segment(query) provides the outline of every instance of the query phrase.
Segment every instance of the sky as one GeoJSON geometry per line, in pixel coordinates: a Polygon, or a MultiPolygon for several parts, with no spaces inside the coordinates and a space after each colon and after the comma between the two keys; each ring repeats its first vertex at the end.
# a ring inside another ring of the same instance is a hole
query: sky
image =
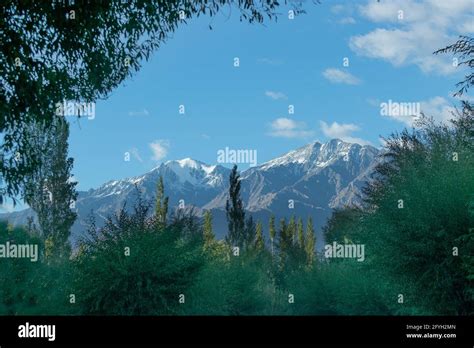
{"type": "MultiPolygon", "coordinates": [[[[381,102],[419,103],[421,110],[441,121],[447,121],[450,111],[459,101],[452,98],[456,83],[462,79],[466,71],[453,66],[453,57],[448,55],[434,56],[432,52],[456,41],[458,35],[472,35],[474,31],[473,10],[474,2],[469,0],[435,1],[394,0],[377,2],[373,0],[348,2],[324,1],[320,4],[307,3],[303,6],[307,12],[291,20],[285,7],[277,22],[266,21],[264,25],[239,22],[237,11],[225,8],[214,18],[202,17],[181,25],[168,41],[162,45],[132,78],[127,80],[105,100],[96,102],[94,119],[70,119],[70,156],[74,158],[74,176],[80,191],[95,188],[107,181],[143,174],[163,162],[189,157],[210,164],[216,164],[218,151],[226,148],[256,150],[258,165],[312,141],[326,141],[333,138],[381,147],[380,137],[412,125],[413,117],[409,115],[381,115],[381,102]],[[180,105],[184,106],[184,114],[180,113],[180,105]],[[295,113],[289,113],[290,104],[295,113]],[[237,58],[240,66],[234,66],[237,58]]],[[[249,166],[243,163],[239,168],[244,169],[249,166]]]]}

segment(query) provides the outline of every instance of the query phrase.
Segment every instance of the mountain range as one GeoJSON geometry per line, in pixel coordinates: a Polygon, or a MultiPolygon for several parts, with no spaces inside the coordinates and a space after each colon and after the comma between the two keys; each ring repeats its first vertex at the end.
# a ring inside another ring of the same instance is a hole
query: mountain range
{"type": "MultiPolygon", "coordinates": [[[[360,203],[361,191],[379,160],[380,150],[372,146],[348,143],[335,138],[325,143],[314,142],[257,166],[252,167],[241,172],[241,194],[247,213],[263,223],[266,235],[269,216],[274,214],[278,223],[279,218],[302,217],[305,222],[310,215],[313,219],[317,236],[317,248],[322,247],[321,231],[333,209],[360,203]]],[[[162,176],[171,211],[177,209],[180,202],[187,208],[192,207],[197,215],[201,217],[205,210],[212,210],[214,230],[217,238],[223,238],[227,232],[227,225],[225,217],[225,206],[228,192],[230,169],[220,165],[209,165],[190,158],[168,161],[140,176],[110,181],[95,189],[80,191],[76,203],[78,218],[72,229],[71,240],[73,244],[85,233],[91,213],[95,218],[99,227],[107,217],[127,203],[127,207],[133,206],[137,187],[145,200],[154,201],[159,177],[162,176]]],[[[6,214],[0,214],[0,218],[6,219],[14,225],[25,224],[28,217],[34,215],[30,208],[22,211],[6,214]]]]}

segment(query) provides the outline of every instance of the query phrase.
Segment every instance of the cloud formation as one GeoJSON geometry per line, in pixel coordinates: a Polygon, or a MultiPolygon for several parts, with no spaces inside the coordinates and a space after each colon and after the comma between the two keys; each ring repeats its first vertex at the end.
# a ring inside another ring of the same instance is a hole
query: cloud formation
{"type": "Polygon", "coordinates": [[[322,73],[324,77],[328,80],[333,83],[339,83],[351,85],[355,85],[360,84],[361,81],[353,75],[348,72],[339,69],[333,68],[328,68],[322,73]]]}
{"type": "Polygon", "coordinates": [[[358,7],[360,15],[381,26],[367,33],[351,37],[349,43],[350,48],[359,55],[387,61],[396,67],[413,64],[417,66],[425,73],[433,72],[444,75],[450,74],[456,70],[452,63],[451,57],[443,55],[433,55],[433,52],[456,41],[458,35],[467,35],[474,32],[474,22],[472,18],[472,0],[443,1],[433,0],[416,1],[412,0],[381,0],[380,2],[370,1],[358,7]]]}
{"type": "Polygon", "coordinates": [[[287,99],[287,97],[284,93],[280,92],[272,91],[265,91],[265,95],[270,98],[274,100],[285,99],[287,99]]]}
{"type": "Polygon", "coordinates": [[[149,144],[149,146],[153,153],[152,160],[157,161],[159,161],[163,159],[167,156],[169,145],[169,141],[167,140],[155,140],[149,144]]]}
{"type": "Polygon", "coordinates": [[[131,111],[128,113],[130,117],[131,116],[148,116],[149,114],[148,110],[146,109],[141,110],[143,111],[131,111]]]}
{"type": "Polygon", "coordinates": [[[360,131],[360,127],[354,124],[341,124],[334,122],[330,125],[323,121],[320,121],[321,130],[325,136],[332,139],[335,138],[351,143],[357,143],[361,145],[370,145],[371,143],[367,141],[360,138],[354,137],[352,135],[353,131],[354,132],[360,131]]]}
{"type": "Polygon", "coordinates": [[[275,120],[270,124],[270,132],[267,134],[274,137],[295,138],[302,138],[310,136],[313,134],[313,131],[309,130],[304,122],[300,122],[287,118],[279,118],[275,120]]]}

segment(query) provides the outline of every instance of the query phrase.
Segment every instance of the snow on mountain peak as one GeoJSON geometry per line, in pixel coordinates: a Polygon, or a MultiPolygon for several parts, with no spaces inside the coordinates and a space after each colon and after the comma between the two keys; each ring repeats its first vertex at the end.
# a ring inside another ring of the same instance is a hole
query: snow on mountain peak
{"type": "Polygon", "coordinates": [[[317,141],[289,152],[279,157],[264,163],[259,167],[263,170],[267,170],[274,167],[285,166],[292,164],[299,165],[306,165],[320,167],[324,167],[338,159],[349,155],[353,148],[364,148],[357,144],[345,142],[339,139],[332,139],[327,142],[322,144],[317,141]]]}
{"type": "Polygon", "coordinates": [[[190,158],[185,158],[180,160],[166,161],[165,166],[174,172],[178,178],[180,182],[185,182],[187,181],[191,184],[195,185],[206,182],[209,184],[216,183],[216,184],[221,181],[216,179],[213,173],[217,166],[215,165],[208,165],[202,162],[194,160],[190,158]]]}
{"type": "Polygon", "coordinates": [[[310,160],[312,155],[315,151],[319,151],[321,144],[317,142],[312,143],[289,152],[281,156],[269,161],[262,164],[260,168],[264,171],[273,167],[286,165],[291,164],[302,164],[306,163],[310,160]]]}

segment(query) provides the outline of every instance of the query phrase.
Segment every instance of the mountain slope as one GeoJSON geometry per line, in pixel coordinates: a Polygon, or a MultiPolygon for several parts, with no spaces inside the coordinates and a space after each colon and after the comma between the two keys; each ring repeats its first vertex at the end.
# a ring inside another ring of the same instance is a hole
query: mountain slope
{"type": "MultiPolygon", "coordinates": [[[[241,173],[242,183],[242,198],[247,211],[266,226],[270,215],[274,214],[278,219],[295,215],[306,220],[309,216],[313,217],[317,234],[318,247],[322,246],[321,229],[333,209],[349,204],[359,204],[361,190],[378,160],[379,150],[373,147],[347,143],[336,138],[323,144],[316,142],[304,146],[258,166],[247,169],[241,173]]],[[[96,189],[80,192],[76,205],[79,217],[72,230],[72,240],[75,241],[85,230],[88,218],[92,211],[98,225],[104,221],[105,217],[115,212],[126,203],[129,208],[135,199],[137,188],[145,199],[153,202],[156,194],[156,183],[162,175],[166,193],[170,198],[170,210],[177,209],[181,199],[186,207],[193,207],[199,216],[205,208],[211,210],[214,217],[214,228],[218,238],[223,238],[227,230],[224,211],[227,195],[230,169],[219,165],[209,165],[186,157],[184,160],[169,161],[141,176],[108,182],[96,189]]],[[[26,218],[32,212],[24,211],[10,214],[6,217],[14,224],[26,223],[26,218]]]]}

